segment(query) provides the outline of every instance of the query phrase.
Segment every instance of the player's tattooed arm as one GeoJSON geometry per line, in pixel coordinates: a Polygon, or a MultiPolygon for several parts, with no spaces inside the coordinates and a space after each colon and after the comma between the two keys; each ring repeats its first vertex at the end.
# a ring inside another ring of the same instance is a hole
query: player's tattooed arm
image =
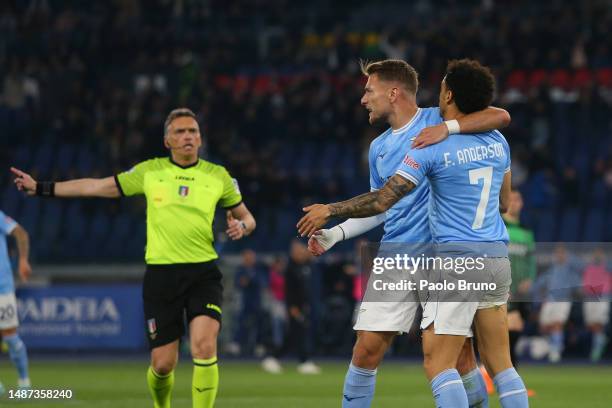
{"type": "Polygon", "coordinates": [[[415,186],[413,183],[399,175],[393,175],[380,190],[375,191],[361,195],[345,201],[326,205],[322,204],[314,204],[303,209],[306,213],[297,224],[298,231],[301,236],[310,236],[328,222],[331,217],[363,218],[382,213],[390,208],[405,195],[409,193],[415,186]]]}
{"type": "Polygon", "coordinates": [[[375,191],[358,196],[352,199],[337,203],[330,204],[330,217],[340,217],[359,218],[372,216],[384,212],[390,208],[405,195],[409,193],[415,186],[412,182],[399,175],[393,175],[380,190],[375,191]]]}

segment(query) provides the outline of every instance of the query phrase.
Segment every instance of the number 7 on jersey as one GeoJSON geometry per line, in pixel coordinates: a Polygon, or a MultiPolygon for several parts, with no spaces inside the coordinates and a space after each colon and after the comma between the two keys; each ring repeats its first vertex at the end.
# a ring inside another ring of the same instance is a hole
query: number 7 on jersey
{"type": "Polygon", "coordinates": [[[493,171],[493,167],[489,166],[471,170],[468,172],[470,183],[474,185],[479,184],[479,180],[483,178],[483,185],[478,206],[472,227],[473,230],[477,230],[482,227],[486,212],[487,205],[489,200],[493,171]]]}

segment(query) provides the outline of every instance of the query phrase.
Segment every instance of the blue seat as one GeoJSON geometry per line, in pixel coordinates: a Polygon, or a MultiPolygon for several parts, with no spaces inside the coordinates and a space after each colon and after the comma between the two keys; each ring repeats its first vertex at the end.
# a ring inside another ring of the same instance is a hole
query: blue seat
{"type": "Polygon", "coordinates": [[[541,242],[552,242],[556,240],[556,221],[555,216],[552,212],[548,211],[541,211],[536,218],[535,216],[536,221],[534,231],[536,241],[541,242]]]}
{"type": "Polygon", "coordinates": [[[559,240],[565,242],[575,242],[581,240],[581,232],[582,226],[580,222],[580,213],[578,209],[573,208],[569,208],[564,211],[560,219],[561,226],[560,229],[559,240]]]}
{"type": "Polygon", "coordinates": [[[45,240],[53,241],[54,240],[59,239],[62,223],[62,211],[63,203],[58,200],[51,200],[44,204],[42,211],[42,217],[40,225],[41,227],[40,236],[45,240]]]}
{"type": "Polygon", "coordinates": [[[29,168],[32,157],[32,148],[29,146],[19,146],[15,151],[11,161],[10,165],[24,170],[29,168]]]}
{"type": "Polygon", "coordinates": [[[42,144],[37,151],[33,164],[33,170],[36,170],[38,173],[38,178],[42,177],[43,179],[51,177],[54,150],[52,145],[47,144],[42,144]]]}
{"type": "Polygon", "coordinates": [[[39,218],[40,216],[40,199],[26,199],[20,212],[19,217],[17,220],[28,232],[33,237],[37,236],[39,218]]]}
{"type": "Polygon", "coordinates": [[[593,208],[603,209],[607,206],[609,201],[608,198],[612,193],[605,184],[603,180],[599,179],[594,181],[591,186],[589,196],[588,207],[593,208]]]}
{"type": "Polygon", "coordinates": [[[73,200],[68,205],[66,212],[66,221],[63,226],[65,244],[62,248],[60,255],[66,259],[72,259],[74,260],[82,258],[81,251],[85,240],[88,239],[87,234],[87,219],[82,210],[82,206],[80,200],[73,200]]]}
{"type": "Polygon", "coordinates": [[[60,177],[65,178],[69,175],[69,173],[72,168],[76,152],[76,147],[71,144],[62,144],[59,148],[54,159],[54,163],[56,167],[59,171],[60,177]]]}
{"type": "Polygon", "coordinates": [[[605,223],[604,233],[604,237],[603,240],[607,242],[608,242],[612,241],[612,211],[611,211],[609,212],[608,213],[607,220],[605,223]]]}
{"type": "Polygon", "coordinates": [[[7,187],[4,190],[2,194],[1,209],[6,214],[18,220],[18,213],[19,209],[23,207],[22,201],[26,199],[23,193],[19,192],[15,187],[11,181],[7,187]]]}
{"type": "Polygon", "coordinates": [[[604,220],[604,214],[602,210],[592,209],[587,212],[583,232],[583,241],[588,242],[601,242],[604,238],[604,229],[605,225],[604,220]]]}
{"type": "Polygon", "coordinates": [[[78,153],[78,156],[76,160],[76,168],[78,173],[80,177],[86,177],[91,176],[92,170],[95,166],[95,157],[92,153],[90,149],[85,146],[81,146],[78,153]]]}
{"type": "Polygon", "coordinates": [[[127,245],[125,246],[125,250],[122,254],[123,259],[136,260],[140,261],[144,259],[146,246],[146,224],[143,218],[131,219],[130,223],[132,227],[132,231],[127,239],[127,245]]]}
{"type": "Polygon", "coordinates": [[[112,257],[122,257],[126,252],[126,246],[128,241],[128,237],[132,229],[132,218],[127,214],[121,213],[112,220],[109,235],[105,249],[100,249],[100,252],[112,257]]]}

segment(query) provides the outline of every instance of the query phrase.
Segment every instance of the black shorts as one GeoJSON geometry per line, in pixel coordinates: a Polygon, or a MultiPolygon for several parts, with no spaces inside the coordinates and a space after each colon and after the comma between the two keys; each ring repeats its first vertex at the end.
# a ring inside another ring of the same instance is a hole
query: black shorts
{"type": "Polygon", "coordinates": [[[143,283],[143,297],[146,334],[149,342],[150,349],[170,343],[182,337],[185,332],[185,317],[189,323],[195,316],[204,315],[209,316],[221,322],[222,294],[223,290],[221,273],[214,261],[204,263],[161,265],[147,265],[143,283]]]}

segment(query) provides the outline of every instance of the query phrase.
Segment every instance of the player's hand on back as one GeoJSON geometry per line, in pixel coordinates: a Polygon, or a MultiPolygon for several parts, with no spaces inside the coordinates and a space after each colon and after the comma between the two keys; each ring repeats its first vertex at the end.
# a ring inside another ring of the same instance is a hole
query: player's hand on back
{"type": "Polygon", "coordinates": [[[18,190],[26,192],[29,195],[35,195],[36,191],[36,181],[28,174],[16,168],[12,167],[10,169],[15,176],[14,182],[18,190]]]}
{"type": "Polygon", "coordinates": [[[421,131],[413,141],[411,147],[419,149],[438,143],[446,139],[449,133],[446,124],[442,123],[437,125],[432,126],[422,129],[421,131]]]}
{"type": "Polygon", "coordinates": [[[28,260],[20,260],[18,266],[18,270],[20,278],[22,282],[27,282],[32,272],[32,269],[30,264],[28,260]]]}
{"type": "Polygon", "coordinates": [[[235,240],[239,240],[244,236],[245,230],[240,220],[234,218],[231,211],[229,209],[226,213],[227,228],[226,232],[230,239],[235,240]]]}

